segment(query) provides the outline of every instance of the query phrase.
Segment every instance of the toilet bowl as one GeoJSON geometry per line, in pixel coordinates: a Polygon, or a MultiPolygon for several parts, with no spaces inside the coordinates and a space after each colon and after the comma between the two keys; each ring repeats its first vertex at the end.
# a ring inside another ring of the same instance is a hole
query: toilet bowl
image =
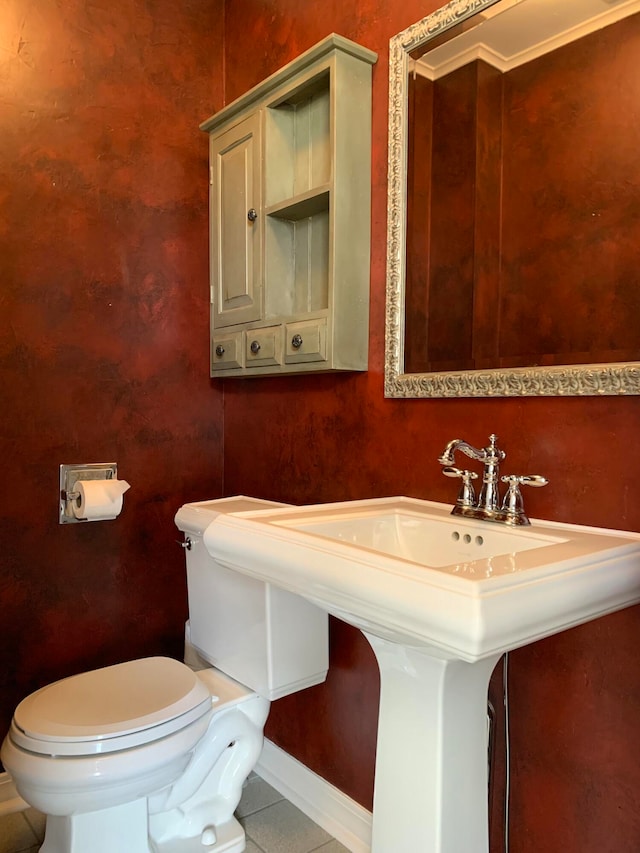
{"type": "Polygon", "coordinates": [[[168,849],[168,843],[193,839],[195,849],[202,850],[202,838],[209,839],[209,850],[239,851],[244,849],[244,834],[233,818],[244,780],[258,760],[262,744],[262,732],[270,702],[213,669],[197,674],[183,664],[165,657],[138,660],[64,679],[28,697],[17,708],[0,756],[23,798],[48,816],[43,853],[143,853],[168,849]]]}
{"type": "Polygon", "coordinates": [[[240,511],[265,504],[245,497],[185,505],[175,518],[179,528],[185,533],[190,611],[185,658],[192,666],[164,657],[145,658],[79,674],[44,687],[24,699],[17,708],[0,757],[24,800],[47,815],[43,853],[238,853],[245,849],[244,831],[234,817],[244,782],[259,758],[270,700],[324,680],[328,663],[326,615],[296,596],[279,597],[263,583],[237,575],[238,584],[210,558],[202,543],[203,530],[220,511],[240,511]]]}

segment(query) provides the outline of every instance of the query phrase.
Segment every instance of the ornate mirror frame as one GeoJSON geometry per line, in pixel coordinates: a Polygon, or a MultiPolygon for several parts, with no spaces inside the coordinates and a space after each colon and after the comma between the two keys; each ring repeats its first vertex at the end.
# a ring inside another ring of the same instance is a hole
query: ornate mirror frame
{"type": "Polygon", "coordinates": [[[444,31],[494,4],[498,0],[451,0],[447,5],[401,32],[390,40],[389,75],[388,210],[385,355],[385,397],[406,398],[544,396],[640,395],[640,362],[477,370],[410,374],[404,372],[406,200],[408,115],[406,82],[408,75],[410,53],[444,31]]]}

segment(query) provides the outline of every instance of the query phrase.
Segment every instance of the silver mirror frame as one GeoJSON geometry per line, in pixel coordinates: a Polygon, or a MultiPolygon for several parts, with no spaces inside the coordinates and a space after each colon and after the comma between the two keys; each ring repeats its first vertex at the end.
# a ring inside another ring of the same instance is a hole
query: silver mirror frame
{"type": "Polygon", "coordinates": [[[384,389],[385,397],[403,398],[634,395],[640,394],[640,362],[521,368],[506,370],[501,369],[404,374],[406,201],[407,147],[407,85],[409,54],[448,28],[495,4],[499,0],[451,0],[447,5],[401,32],[390,40],[389,69],[387,274],[386,287],[385,377],[384,389]]]}

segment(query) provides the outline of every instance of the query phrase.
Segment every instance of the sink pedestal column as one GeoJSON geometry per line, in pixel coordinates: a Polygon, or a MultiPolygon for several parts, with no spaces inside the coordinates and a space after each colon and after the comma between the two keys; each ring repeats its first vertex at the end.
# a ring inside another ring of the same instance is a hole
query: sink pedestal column
{"type": "Polygon", "coordinates": [[[374,650],[380,668],[381,682],[373,812],[372,853],[488,853],[488,758],[487,701],[489,680],[500,655],[496,654],[475,663],[435,657],[435,650],[405,646],[387,641],[363,632],[374,650]]]}

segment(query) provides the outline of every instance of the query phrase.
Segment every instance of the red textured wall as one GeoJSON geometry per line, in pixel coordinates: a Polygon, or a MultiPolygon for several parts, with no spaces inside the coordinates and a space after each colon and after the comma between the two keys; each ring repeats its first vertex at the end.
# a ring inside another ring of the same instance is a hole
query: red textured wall
{"type": "Polygon", "coordinates": [[[144,654],[180,654],[186,601],[183,559],[172,517],[181,503],[222,493],[222,408],[220,387],[207,378],[207,142],[197,125],[221,103],[221,2],[114,0],[107,2],[5,0],[0,9],[0,352],[2,495],[0,526],[0,729],[3,736],[17,701],[34,688],[66,674],[144,654]],[[62,526],[58,524],[58,467],[61,462],[118,462],[120,476],[132,483],[117,521],[62,526]]]}
{"type": "MultiPolygon", "coordinates": [[[[7,0],[0,11],[0,212],[0,381],[4,400],[0,437],[4,474],[0,569],[0,698],[4,729],[16,701],[33,687],[69,672],[146,653],[179,653],[186,607],[182,555],[175,546],[172,516],[181,502],[222,493],[222,383],[207,380],[206,142],[196,124],[222,105],[222,64],[228,102],[333,30],[378,51],[380,59],[374,71],[371,342],[368,374],[260,380],[225,383],[224,491],[302,502],[394,494],[452,500],[451,486],[435,461],[447,439],[460,434],[477,444],[495,430],[508,453],[507,470],[546,473],[552,484],[527,498],[532,515],[640,531],[638,502],[640,399],[384,400],[382,384],[386,221],[387,48],[389,36],[436,8],[436,0],[329,0],[319,13],[315,0],[247,0],[226,4],[224,64],[222,54],[221,1],[114,0],[102,3],[7,0]],[[60,461],[114,461],[132,485],[123,515],[116,522],[60,527],[57,523],[57,472],[60,461]]],[[[511,658],[512,765],[511,852],[626,853],[640,849],[640,668],[637,657],[640,609],[634,608],[516,652],[511,658]]],[[[378,680],[374,656],[358,632],[333,620],[331,669],[327,684],[274,704],[267,734],[363,804],[371,804],[378,680]]]]}
{"type": "MultiPolygon", "coordinates": [[[[533,516],[603,526],[640,530],[640,505],[635,498],[640,474],[637,441],[640,430],[640,398],[437,400],[384,400],[383,391],[384,288],[385,284],[388,38],[438,6],[434,0],[359,0],[325,3],[321,15],[312,0],[246,0],[241,4],[227,3],[226,38],[227,101],[234,98],[333,30],[379,52],[373,86],[372,242],[370,371],[361,375],[225,382],[225,490],[302,503],[398,494],[452,501],[451,483],[442,477],[436,459],[448,439],[459,436],[480,444],[495,430],[508,455],[504,470],[548,475],[549,487],[526,496],[533,516]],[[251,62],[246,61],[246,44],[251,44],[251,62]]],[[[633,608],[513,653],[510,666],[512,741],[511,853],[563,850],[567,853],[630,853],[640,848],[640,608],[633,608]]],[[[357,631],[333,621],[331,670],[326,684],[274,704],[267,728],[267,735],[366,806],[371,804],[378,680],[373,654],[357,631]]],[[[494,819],[494,853],[502,850],[499,829],[494,819]]]]}

